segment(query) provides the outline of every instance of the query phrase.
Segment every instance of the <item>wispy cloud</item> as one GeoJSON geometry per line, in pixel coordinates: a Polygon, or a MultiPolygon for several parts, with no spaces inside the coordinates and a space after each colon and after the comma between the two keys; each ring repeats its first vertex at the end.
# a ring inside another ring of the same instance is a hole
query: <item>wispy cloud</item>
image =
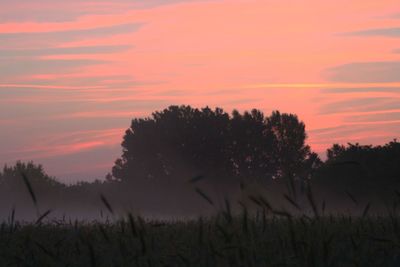
{"type": "MultiPolygon", "coordinates": [[[[101,64],[108,63],[108,61],[99,58],[97,59],[88,59],[89,55],[94,55],[111,54],[125,51],[130,48],[130,46],[118,45],[112,46],[92,46],[45,48],[35,49],[0,49],[0,69],[2,70],[0,73],[0,78],[11,80],[15,76],[19,77],[22,76],[24,77],[36,75],[63,74],[74,72],[78,68],[101,64]],[[66,56],[75,56],[75,58],[63,59],[66,56]]],[[[38,84],[32,87],[40,88],[38,84]]],[[[92,86],[95,84],[89,84],[86,86],[92,86]]],[[[80,85],[85,86],[82,82],[80,85]]],[[[4,87],[2,84],[0,87],[4,87]]]]}
{"type": "MultiPolygon", "coordinates": [[[[12,88],[16,90],[11,93],[13,94],[17,93],[18,91],[22,91],[25,93],[30,90],[34,89],[34,91],[41,90],[62,90],[85,91],[85,89],[92,90],[94,89],[99,90],[105,87],[101,86],[90,86],[83,85],[79,86],[67,85],[44,84],[37,84],[21,83],[19,84],[0,84],[0,88],[10,89],[12,88]]],[[[0,93],[7,93],[12,94],[10,93],[12,92],[3,90],[0,93]]]]}
{"type": "Polygon", "coordinates": [[[69,47],[51,47],[47,48],[27,49],[0,49],[0,59],[4,59],[11,58],[9,59],[39,57],[57,55],[82,55],[103,54],[107,54],[125,51],[131,48],[133,46],[125,45],[111,45],[107,46],[91,46],[69,47]]]}
{"type": "Polygon", "coordinates": [[[387,110],[400,109],[400,97],[396,98],[382,97],[368,97],[358,98],[354,97],[352,98],[334,102],[328,103],[324,105],[320,108],[320,113],[323,114],[342,113],[359,112],[378,111],[387,110]]]}
{"type": "Polygon", "coordinates": [[[124,23],[126,24],[121,24],[105,26],[93,28],[50,31],[24,32],[0,33],[0,48],[7,49],[20,46],[21,48],[25,48],[28,46],[38,48],[43,46],[50,47],[53,45],[57,45],[64,42],[78,40],[83,40],[93,38],[111,36],[122,34],[132,33],[138,30],[142,24],[138,23],[124,23]]]}
{"type": "Polygon", "coordinates": [[[0,0],[0,5],[3,7],[0,11],[0,23],[11,22],[67,22],[75,20],[82,16],[85,16],[93,14],[102,15],[123,13],[129,10],[152,8],[160,6],[183,2],[202,1],[206,0],[137,0],[133,1],[129,0],[116,0],[112,1],[106,0],[99,0],[95,2],[88,0],[51,1],[47,0],[38,0],[34,1],[30,0],[20,0],[16,2],[12,2],[5,0],[0,0]]]}
{"type": "Polygon", "coordinates": [[[45,139],[39,140],[36,144],[10,151],[2,151],[0,154],[5,154],[12,155],[18,160],[20,157],[27,158],[31,157],[37,159],[62,156],[78,153],[94,149],[98,147],[107,146],[113,146],[119,143],[124,130],[122,127],[114,129],[83,131],[79,131],[66,134],[59,134],[55,136],[49,136],[45,139]]]}
{"type": "Polygon", "coordinates": [[[71,72],[75,71],[81,67],[87,66],[107,63],[107,61],[102,60],[80,59],[45,59],[28,58],[24,59],[9,59],[0,61],[0,78],[8,78],[12,77],[26,75],[43,74],[49,74],[71,72]]]}
{"type": "Polygon", "coordinates": [[[349,122],[332,127],[317,129],[308,132],[315,137],[313,144],[321,144],[330,146],[334,143],[346,144],[349,143],[354,143],[358,142],[362,144],[381,144],[383,139],[386,142],[399,137],[397,133],[400,131],[400,121],[384,121],[380,122],[359,122],[355,123],[349,122]]]}
{"type": "Polygon", "coordinates": [[[348,88],[329,88],[321,89],[321,92],[326,93],[333,94],[337,94],[364,93],[391,93],[400,94],[400,87],[389,88],[381,87],[376,87],[366,88],[358,87],[350,88],[352,87],[348,88]]]}
{"type": "Polygon", "coordinates": [[[100,118],[104,119],[117,118],[126,118],[131,119],[133,118],[144,117],[148,115],[147,112],[143,111],[126,111],[106,110],[98,110],[94,111],[77,112],[73,113],[67,113],[59,115],[47,117],[51,120],[54,119],[87,119],[100,118]]]}
{"type": "Polygon", "coordinates": [[[326,72],[330,80],[336,82],[351,82],[355,83],[364,82],[369,82],[373,83],[382,82],[400,82],[400,61],[383,61],[381,62],[359,62],[349,63],[337,66],[338,67],[329,68],[326,72]]]}
{"type": "Polygon", "coordinates": [[[391,28],[379,28],[363,30],[351,32],[344,33],[343,35],[350,36],[375,36],[392,37],[396,37],[396,38],[400,37],[400,27],[393,27],[391,28]]]}
{"type": "Polygon", "coordinates": [[[395,111],[393,112],[386,112],[370,114],[366,114],[354,116],[349,116],[349,117],[345,119],[345,121],[350,122],[387,122],[385,121],[391,122],[396,121],[400,123],[400,113],[399,111],[395,111]]]}

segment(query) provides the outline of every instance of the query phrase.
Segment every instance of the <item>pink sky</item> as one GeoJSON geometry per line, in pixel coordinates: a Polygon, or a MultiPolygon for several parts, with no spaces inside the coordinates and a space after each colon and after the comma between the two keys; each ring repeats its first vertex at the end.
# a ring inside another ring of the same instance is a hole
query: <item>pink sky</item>
{"type": "Polygon", "coordinates": [[[234,108],[241,110],[259,108],[267,114],[274,110],[295,113],[306,123],[309,136],[308,143],[320,154],[333,143],[360,142],[364,144],[381,144],[399,137],[400,127],[400,6],[397,0],[340,0],[336,1],[296,0],[264,1],[240,0],[139,0],[135,1],[121,0],[92,2],[87,0],[55,1],[45,0],[22,0],[17,3],[0,0],[0,147],[0,164],[9,164],[21,159],[43,163],[48,172],[66,182],[103,178],[120,154],[120,144],[125,129],[129,127],[131,118],[149,115],[152,111],[164,108],[172,104],[189,104],[196,107],[219,106],[230,112],[234,108]]]}

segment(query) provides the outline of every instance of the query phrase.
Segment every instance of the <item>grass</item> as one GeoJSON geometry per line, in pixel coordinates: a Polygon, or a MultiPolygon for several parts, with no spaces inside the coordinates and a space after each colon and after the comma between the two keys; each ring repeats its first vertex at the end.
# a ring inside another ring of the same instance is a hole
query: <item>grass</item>
{"type": "Polygon", "coordinates": [[[264,213],[253,217],[246,213],[232,218],[222,213],[213,218],[200,218],[195,220],[171,222],[149,221],[131,215],[124,219],[106,223],[94,222],[89,223],[83,222],[50,221],[46,223],[38,224],[2,223],[0,231],[0,266],[400,266],[400,221],[398,216],[378,217],[350,217],[346,216],[302,217],[268,216],[264,213]]]}
{"type": "MultiPolygon", "coordinates": [[[[36,222],[26,223],[15,221],[15,210],[12,210],[8,221],[0,225],[0,266],[164,266],[336,266],[340,267],[355,266],[400,266],[400,216],[395,205],[383,216],[369,215],[370,203],[366,206],[360,216],[338,215],[329,215],[324,212],[325,204],[318,206],[310,189],[306,194],[311,210],[310,214],[302,213],[301,208],[290,195],[283,196],[297,212],[295,216],[287,211],[274,209],[264,196],[248,196],[252,205],[251,209],[241,202],[241,212],[234,212],[230,202],[226,200],[223,209],[212,217],[172,221],[161,221],[149,220],[130,214],[118,219],[110,203],[104,195],[99,196],[112,219],[105,222],[94,221],[90,222],[50,219],[51,211],[39,213],[36,222]]],[[[26,187],[37,209],[36,197],[27,177],[23,176],[26,187]]],[[[214,203],[206,193],[198,188],[194,191],[214,208],[214,203]]]]}

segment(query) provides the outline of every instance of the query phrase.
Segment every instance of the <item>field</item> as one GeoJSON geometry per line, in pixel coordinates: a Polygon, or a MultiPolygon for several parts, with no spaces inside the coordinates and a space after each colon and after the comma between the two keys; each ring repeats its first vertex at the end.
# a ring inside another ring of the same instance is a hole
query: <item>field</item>
{"type": "MultiPolygon", "coordinates": [[[[64,218],[53,218],[50,210],[39,212],[37,197],[27,177],[23,175],[24,181],[37,212],[37,221],[23,222],[15,220],[15,209],[11,212],[7,220],[0,224],[0,266],[170,266],[336,266],[340,267],[355,266],[400,266],[400,224],[399,201],[400,194],[396,191],[394,201],[378,214],[373,211],[370,204],[365,205],[359,212],[345,213],[334,213],[326,210],[325,202],[317,203],[310,187],[304,196],[308,206],[301,206],[288,195],[284,194],[286,208],[277,209],[262,195],[248,195],[248,201],[233,205],[227,199],[222,207],[216,208],[215,203],[205,192],[196,187],[197,194],[215,211],[214,215],[199,217],[162,220],[152,220],[129,213],[122,215],[117,213],[104,195],[99,196],[105,210],[99,220],[81,221],[64,218]]],[[[348,198],[356,204],[360,203],[350,194],[348,198]]]]}
{"type": "Polygon", "coordinates": [[[244,209],[241,214],[234,216],[227,210],[212,218],[199,218],[195,220],[184,220],[172,222],[148,221],[136,216],[127,215],[125,219],[111,220],[104,222],[52,221],[39,218],[38,222],[26,224],[14,222],[11,216],[8,222],[1,225],[0,236],[0,266],[400,266],[400,218],[392,212],[383,217],[363,215],[358,217],[344,216],[328,216],[318,215],[293,217],[289,214],[276,211],[272,214],[266,211],[251,215],[244,209]]]}

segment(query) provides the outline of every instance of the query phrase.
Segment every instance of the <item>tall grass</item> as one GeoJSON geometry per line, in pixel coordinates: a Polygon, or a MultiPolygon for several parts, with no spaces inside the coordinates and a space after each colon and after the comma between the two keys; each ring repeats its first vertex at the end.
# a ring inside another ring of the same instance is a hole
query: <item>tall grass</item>
{"type": "Polygon", "coordinates": [[[399,266],[400,241],[399,216],[358,218],[333,216],[316,218],[276,216],[255,218],[243,212],[242,216],[229,219],[225,216],[219,215],[213,218],[171,222],[146,221],[142,218],[129,216],[111,223],[90,222],[60,222],[56,224],[50,221],[42,224],[2,224],[0,231],[0,266],[399,266]]]}
{"type": "MultiPolygon", "coordinates": [[[[223,208],[214,216],[195,219],[172,221],[149,220],[130,214],[118,218],[110,202],[103,195],[99,196],[105,207],[113,216],[111,221],[101,222],[69,221],[65,219],[57,220],[50,218],[50,211],[39,214],[36,223],[23,223],[14,221],[15,211],[12,212],[8,221],[1,224],[0,231],[0,266],[341,266],[400,266],[400,217],[396,205],[390,208],[385,216],[369,214],[371,203],[365,207],[361,216],[339,215],[326,214],[323,210],[325,205],[319,206],[310,188],[306,194],[312,213],[306,211],[289,195],[283,196],[297,213],[291,213],[286,210],[273,208],[265,196],[257,195],[246,196],[251,204],[241,203],[241,212],[235,212],[230,202],[226,199],[223,208]]],[[[214,201],[204,192],[197,187],[194,191],[214,208],[214,201]]],[[[33,188],[27,188],[31,196],[35,196],[33,188]]],[[[26,184],[30,184],[26,176],[26,184]]],[[[38,204],[36,198],[31,198],[38,204]]]]}

